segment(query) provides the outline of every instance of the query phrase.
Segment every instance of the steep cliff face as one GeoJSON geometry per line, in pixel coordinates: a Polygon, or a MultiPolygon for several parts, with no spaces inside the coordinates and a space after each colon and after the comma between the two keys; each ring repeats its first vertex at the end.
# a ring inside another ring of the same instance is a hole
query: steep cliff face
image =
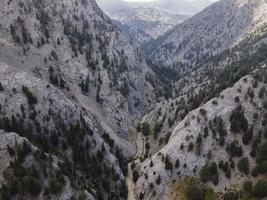
{"type": "Polygon", "coordinates": [[[131,140],[132,134],[130,129],[154,103],[154,88],[157,84],[154,74],[124,36],[112,25],[111,21],[99,8],[94,0],[65,1],[40,0],[19,1],[11,0],[4,0],[0,6],[0,128],[5,131],[5,136],[12,132],[18,137],[26,140],[27,146],[19,147],[10,143],[11,159],[7,160],[1,170],[9,173],[0,182],[4,184],[1,188],[2,199],[17,198],[30,198],[45,199],[49,198],[70,199],[127,199],[127,189],[125,177],[127,173],[127,159],[135,154],[135,146],[131,140]],[[34,157],[35,149],[39,149],[42,158],[34,157]],[[31,191],[31,186],[35,184],[39,187],[31,191]],[[46,165],[53,166],[44,170],[46,165]],[[32,173],[30,164],[35,169],[32,173]],[[22,160],[20,150],[24,155],[22,160]]]}
{"type": "Polygon", "coordinates": [[[153,88],[150,83],[145,80],[145,76],[154,76],[151,71],[129,44],[126,38],[117,30],[113,26],[109,18],[103,14],[94,1],[83,0],[85,1],[29,1],[25,2],[13,1],[3,1],[0,8],[1,10],[1,61],[10,65],[18,67],[23,70],[36,76],[49,81],[53,84],[58,87],[86,109],[96,114],[116,132],[117,132],[123,137],[128,137],[128,125],[142,114],[151,104],[151,99],[153,102],[153,88]]]}
{"type": "MultiPolygon", "coordinates": [[[[1,82],[0,101],[0,128],[8,132],[14,132],[18,134],[22,137],[26,137],[28,142],[38,147],[42,154],[46,153],[53,157],[57,156],[61,163],[61,166],[52,168],[45,171],[43,167],[50,165],[47,159],[42,157],[37,163],[30,159],[26,162],[24,159],[31,151],[22,150],[13,155],[12,160],[13,164],[9,163],[11,170],[17,170],[23,167],[26,171],[30,169],[32,165],[38,171],[38,175],[35,174],[18,172],[17,177],[5,177],[4,184],[1,191],[10,197],[37,196],[40,198],[45,195],[44,200],[52,195],[62,196],[62,199],[70,199],[77,196],[80,192],[91,193],[94,198],[126,198],[127,194],[127,190],[124,177],[126,171],[123,172],[126,160],[121,149],[127,149],[122,145],[127,143],[103,129],[100,122],[90,113],[82,108],[80,105],[69,100],[63,92],[44,80],[35,77],[21,70],[6,65],[1,63],[0,68],[1,72],[0,77],[1,82]],[[29,192],[31,186],[24,183],[24,179],[28,177],[35,177],[36,181],[40,186],[40,189],[33,193],[29,192]],[[21,193],[19,185],[13,185],[20,183],[23,185],[23,193],[21,193]],[[69,187],[69,192],[64,195],[65,187],[69,187]],[[65,182],[63,177],[67,177],[70,180],[65,182]],[[19,158],[25,153],[22,160],[19,158]],[[47,192],[41,192],[47,189],[47,192]]],[[[9,147],[17,149],[16,144],[9,147]]],[[[127,147],[131,153],[130,143],[127,147]]]]}
{"type": "Polygon", "coordinates": [[[266,1],[262,0],[246,1],[225,0],[215,3],[198,14],[181,24],[158,40],[160,41],[158,48],[152,51],[151,58],[161,67],[171,67],[178,71],[182,74],[189,71],[193,68],[197,67],[199,63],[204,63],[212,57],[231,47],[239,42],[248,34],[256,30],[266,23],[266,1]]]}

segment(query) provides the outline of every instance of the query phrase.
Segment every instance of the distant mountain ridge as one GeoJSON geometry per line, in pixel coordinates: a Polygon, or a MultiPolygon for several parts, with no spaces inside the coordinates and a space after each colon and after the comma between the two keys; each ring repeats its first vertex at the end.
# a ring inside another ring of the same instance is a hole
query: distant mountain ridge
{"type": "Polygon", "coordinates": [[[135,43],[139,46],[145,46],[145,43],[151,40],[154,40],[161,36],[165,33],[170,30],[176,25],[182,22],[201,10],[211,4],[212,2],[205,0],[203,0],[197,3],[188,1],[168,1],[168,0],[152,2],[134,2],[136,3],[122,1],[118,0],[113,2],[102,0],[98,0],[100,7],[114,20],[116,25],[127,35],[132,39],[133,43],[135,43]]]}
{"type": "Polygon", "coordinates": [[[158,39],[152,49],[151,59],[155,61],[158,65],[175,69],[182,72],[193,68],[198,64],[210,58],[235,45],[244,38],[246,34],[252,32],[267,22],[267,17],[266,1],[262,0],[255,0],[251,1],[243,0],[238,1],[234,0],[222,0],[222,1],[215,3],[193,17],[178,25],[160,38],[158,39]]]}

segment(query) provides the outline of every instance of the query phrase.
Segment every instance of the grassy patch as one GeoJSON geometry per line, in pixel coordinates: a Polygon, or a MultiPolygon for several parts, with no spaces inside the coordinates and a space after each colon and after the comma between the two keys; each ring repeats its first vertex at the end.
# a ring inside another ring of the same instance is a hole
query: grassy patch
{"type": "Polygon", "coordinates": [[[204,196],[204,200],[219,200],[219,195],[212,190],[214,189],[205,186],[196,178],[186,178],[184,179],[183,179],[178,182],[172,183],[170,187],[169,199],[178,199],[189,200],[188,197],[188,191],[194,187],[197,186],[203,190],[204,196]]]}

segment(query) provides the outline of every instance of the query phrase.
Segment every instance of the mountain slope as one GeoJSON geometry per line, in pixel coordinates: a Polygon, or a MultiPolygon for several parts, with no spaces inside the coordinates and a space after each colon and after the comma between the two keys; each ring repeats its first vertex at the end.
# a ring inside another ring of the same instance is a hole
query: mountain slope
{"type": "Polygon", "coordinates": [[[259,158],[259,154],[255,155],[255,151],[260,152],[259,149],[266,141],[266,83],[266,65],[257,76],[261,82],[249,76],[244,77],[232,87],[223,91],[220,96],[209,101],[204,105],[189,113],[173,130],[168,144],[150,158],[146,160],[136,168],[139,170],[139,177],[137,181],[136,194],[140,197],[158,199],[172,199],[179,198],[179,195],[186,195],[181,190],[177,189],[186,177],[199,177],[204,184],[210,186],[217,192],[224,192],[230,190],[242,190],[241,186],[245,180],[251,179],[250,174],[257,176],[252,170],[256,165],[259,166],[261,162],[260,160],[255,161],[255,157],[259,158]],[[249,171],[244,173],[239,165],[241,158],[249,157],[249,171]],[[204,174],[204,170],[208,170],[215,163],[216,169],[215,177],[209,177],[210,175],[204,174]],[[225,171],[221,167],[224,162],[232,163],[235,167],[225,171]]]}
{"type": "Polygon", "coordinates": [[[55,162],[53,168],[48,168],[49,174],[41,167],[54,164],[43,159],[35,161],[27,150],[26,160],[20,160],[20,153],[16,152],[17,146],[9,147],[15,150],[7,168],[8,163],[4,167],[11,174],[2,180],[1,194],[3,199],[18,198],[36,199],[49,198],[76,199],[80,198],[93,199],[127,199],[126,177],[127,171],[127,161],[135,152],[135,147],[131,140],[132,136],[131,128],[154,103],[154,87],[158,84],[154,74],[124,36],[113,25],[110,19],[104,14],[93,0],[61,1],[44,0],[14,1],[4,0],[0,6],[0,15],[1,19],[0,30],[0,128],[8,134],[12,132],[27,139],[30,146],[34,146],[49,157],[55,157],[62,163],[59,168],[55,162]],[[30,188],[36,183],[39,187],[33,193],[30,188]],[[34,174],[30,174],[30,165],[34,165],[34,174]],[[23,171],[16,175],[18,169],[23,169],[23,171]]]}
{"type": "Polygon", "coordinates": [[[120,132],[120,136],[127,137],[128,125],[135,117],[140,117],[142,112],[148,107],[152,99],[151,92],[153,89],[149,82],[145,80],[147,74],[153,75],[153,73],[136,53],[133,47],[131,47],[126,38],[112,26],[110,19],[103,14],[94,1],[90,1],[84,0],[76,3],[71,1],[45,1],[39,2],[35,1],[31,1],[24,3],[4,1],[1,6],[1,53],[0,57],[1,61],[12,66],[18,66],[25,71],[41,78],[47,80],[61,88],[84,107],[99,116],[104,121],[109,118],[106,122],[116,132],[120,132]],[[146,88],[143,90],[138,90],[138,88],[146,88]]]}
{"type": "Polygon", "coordinates": [[[196,67],[199,64],[205,62],[216,55],[238,43],[247,34],[255,30],[266,22],[266,2],[262,0],[245,1],[233,0],[226,0],[215,3],[190,19],[179,25],[171,31],[159,39],[159,46],[151,53],[151,59],[154,60],[157,65],[161,67],[171,67],[183,74],[191,69],[196,67]]]}
{"type": "MultiPolygon", "coordinates": [[[[8,132],[14,132],[28,139],[30,143],[38,147],[41,152],[58,156],[62,163],[67,168],[61,168],[55,180],[59,181],[61,176],[69,177],[72,187],[77,188],[69,193],[69,197],[64,199],[68,199],[72,196],[76,196],[78,192],[86,189],[96,198],[112,196],[112,190],[120,195],[120,191],[116,189],[116,185],[125,192],[124,176],[122,170],[123,165],[119,164],[119,156],[122,156],[120,151],[121,147],[114,144],[114,140],[102,129],[99,123],[92,114],[85,111],[78,105],[74,103],[66,97],[64,93],[47,82],[18,69],[2,63],[0,65],[1,72],[0,77],[1,82],[0,101],[0,128],[8,132]],[[111,173],[117,178],[105,180],[103,170],[107,173],[111,173]],[[114,186],[107,190],[102,187],[108,182],[114,186]],[[80,182],[79,178],[87,177],[86,181],[80,182]],[[101,162],[109,163],[108,167],[101,162]],[[96,183],[92,181],[98,176],[96,183]],[[113,146],[110,146],[112,140],[113,146]],[[104,138],[108,138],[104,142],[104,138]]],[[[28,175],[23,173],[18,175],[18,180],[8,178],[2,183],[6,184],[6,189],[9,196],[15,196],[18,198],[29,193],[21,194],[17,185],[12,189],[14,181],[22,181],[28,175]]],[[[53,187],[46,195],[60,194],[64,196],[63,186],[66,186],[67,181],[61,184],[54,192],[53,187]]],[[[37,167],[35,162],[30,160],[26,162],[19,159],[18,168],[22,165],[27,169],[32,165],[37,167]]],[[[45,171],[40,170],[40,176],[36,177],[41,185],[41,190],[45,189],[45,185],[41,184],[47,176],[45,171]]],[[[51,173],[50,178],[53,178],[53,174],[58,171],[51,169],[51,173]]],[[[16,162],[19,157],[13,157],[12,161],[16,162]]],[[[42,161],[45,167],[49,162],[42,161]]],[[[42,195],[40,190],[35,196],[42,195]]]]}

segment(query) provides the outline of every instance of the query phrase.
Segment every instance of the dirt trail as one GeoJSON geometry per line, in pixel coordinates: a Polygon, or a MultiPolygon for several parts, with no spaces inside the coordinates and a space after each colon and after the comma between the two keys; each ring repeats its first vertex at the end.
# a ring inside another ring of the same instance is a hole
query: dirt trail
{"type": "Polygon", "coordinates": [[[136,133],[136,146],[137,150],[136,154],[132,160],[128,164],[128,175],[126,181],[127,179],[128,191],[128,200],[138,200],[135,197],[135,191],[134,193],[135,187],[135,183],[133,181],[132,174],[131,163],[134,162],[137,164],[140,163],[140,158],[144,155],[145,151],[145,140],[142,134],[140,133],[136,133]]]}

